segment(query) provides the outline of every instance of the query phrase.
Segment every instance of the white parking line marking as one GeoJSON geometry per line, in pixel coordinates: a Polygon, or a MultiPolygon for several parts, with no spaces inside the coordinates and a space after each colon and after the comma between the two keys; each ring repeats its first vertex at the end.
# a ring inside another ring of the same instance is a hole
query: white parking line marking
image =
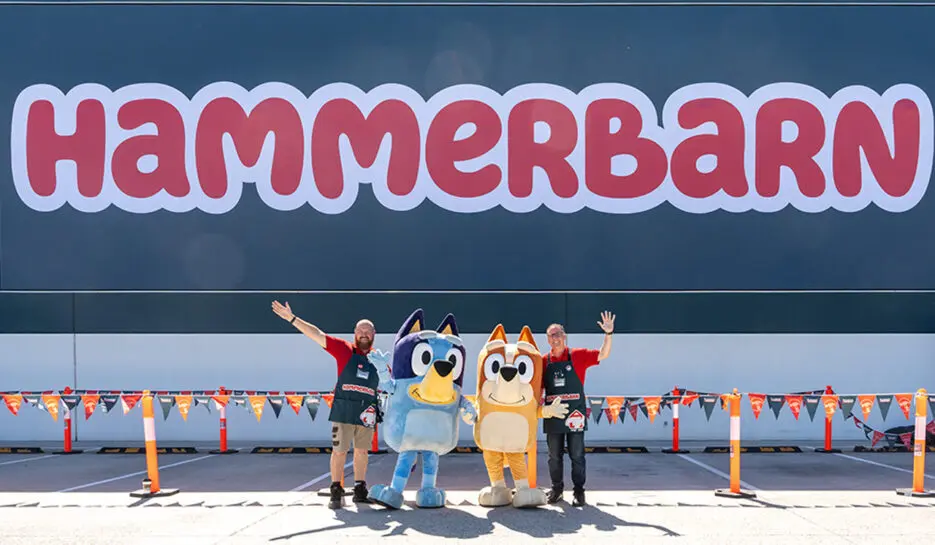
{"type": "Polygon", "coordinates": [[[13,461],[0,462],[0,466],[9,465],[20,463],[48,458],[56,457],[56,455],[49,454],[51,455],[47,455],[22,459],[12,460],[13,461]]]}
{"type": "MultiPolygon", "coordinates": [[[[729,483],[730,479],[730,475],[702,462],[694,459],[684,454],[677,454],[678,457],[697,465],[716,475],[726,479],[729,483]]],[[[743,488],[754,491],[759,491],[760,489],[751,485],[743,480],[740,480],[740,484],[743,488]]]]}
{"type": "MultiPolygon", "coordinates": [[[[317,483],[327,478],[330,478],[331,473],[329,469],[329,472],[323,474],[301,485],[290,490],[290,492],[298,492],[304,490],[317,483]]],[[[345,464],[344,467],[345,471],[349,467],[353,465],[353,461],[352,461],[345,464]]]]}
{"type": "MultiPolygon", "coordinates": [[[[64,489],[56,491],[57,493],[68,492],[91,487],[135,476],[147,474],[146,470],[136,472],[98,481],[64,489]]],[[[161,470],[186,464],[216,456],[213,454],[207,455],[162,466],[159,466],[159,470],[161,470]]]]}
{"type": "MultiPolygon", "coordinates": [[[[835,453],[835,455],[841,457],[861,462],[886,468],[906,473],[912,474],[914,471],[886,464],[881,463],[852,456],[838,453],[835,453]]],[[[935,479],[932,475],[924,474],[925,478],[935,479]]]]}

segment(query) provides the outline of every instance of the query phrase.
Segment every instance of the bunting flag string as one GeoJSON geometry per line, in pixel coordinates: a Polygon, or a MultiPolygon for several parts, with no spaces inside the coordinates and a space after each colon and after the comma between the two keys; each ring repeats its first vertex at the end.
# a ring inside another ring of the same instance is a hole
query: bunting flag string
{"type": "MultiPolygon", "coordinates": [[[[261,422],[268,404],[275,419],[279,419],[286,404],[299,416],[304,406],[311,420],[315,421],[323,400],[330,410],[334,397],[333,391],[195,390],[152,390],[165,421],[176,409],[183,421],[187,421],[193,407],[202,406],[211,414],[211,400],[218,410],[231,405],[241,407],[261,422]]],[[[887,420],[894,401],[905,418],[909,421],[915,397],[912,393],[838,394],[822,389],[785,393],[750,392],[740,394],[748,399],[754,419],[758,421],[765,405],[777,420],[786,406],[798,421],[803,407],[812,422],[822,407],[825,417],[830,420],[840,408],[844,420],[852,418],[862,426],[871,417],[875,405],[883,421],[887,420]]],[[[665,410],[677,405],[690,407],[696,403],[709,422],[717,404],[725,411],[726,394],[683,389],[678,389],[658,395],[633,396],[629,395],[586,395],[587,417],[597,424],[604,420],[610,425],[625,424],[627,414],[636,423],[640,414],[651,423],[665,410]]],[[[111,413],[119,402],[125,416],[141,404],[142,390],[48,390],[43,392],[23,391],[0,391],[3,404],[13,416],[20,415],[23,406],[29,406],[47,413],[57,422],[63,409],[70,411],[82,406],[86,421],[96,412],[111,413]]],[[[862,428],[870,440],[886,438],[886,434],[862,428]]],[[[386,404],[386,393],[380,391],[380,404],[386,404]]],[[[928,400],[935,415],[935,395],[928,400]]],[[[475,403],[475,395],[464,395],[471,403],[475,403]]]]}

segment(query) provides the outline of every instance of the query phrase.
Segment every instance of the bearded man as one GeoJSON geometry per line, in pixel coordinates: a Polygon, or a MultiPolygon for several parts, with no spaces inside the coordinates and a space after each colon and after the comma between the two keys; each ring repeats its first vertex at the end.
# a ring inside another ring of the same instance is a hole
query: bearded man
{"type": "Polygon", "coordinates": [[[354,343],[325,333],[316,326],[299,318],[292,312],[288,302],[284,306],[275,300],[272,304],[273,311],[323,348],[337,361],[337,382],[334,389],[334,397],[328,420],[332,423],[332,451],[330,463],[332,483],[330,489],[330,509],[337,509],[344,506],[344,490],[342,478],[347,453],[352,444],[354,449],[353,466],[355,483],[353,497],[354,503],[369,503],[366,476],[368,461],[368,450],[372,443],[375,425],[379,416],[378,387],[380,378],[378,370],[368,359],[375,337],[375,326],[370,320],[360,319],[354,328],[354,343]]]}

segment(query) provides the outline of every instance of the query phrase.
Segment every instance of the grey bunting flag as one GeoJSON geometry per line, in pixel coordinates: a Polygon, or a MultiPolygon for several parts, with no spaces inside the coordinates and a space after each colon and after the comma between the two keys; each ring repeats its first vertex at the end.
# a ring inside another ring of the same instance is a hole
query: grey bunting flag
{"type": "Polygon", "coordinates": [[[175,404],[175,397],[171,395],[161,395],[157,397],[165,420],[167,420],[170,413],[171,409],[175,404]]]}
{"type": "Polygon", "coordinates": [[[589,396],[588,399],[591,406],[592,412],[592,419],[597,423],[599,423],[603,414],[603,407],[605,399],[603,396],[589,396]]]}
{"type": "Polygon", "coordinates": [[[320,395],[309,395],[305,397],[304,403],[307,409],[312,420],[314,421],[317,413],[320,407],[321,398],[320,395]]]}
{"type": "Polygon", "coordinates": [[[705,395],[700,398],[700,404],[703,409],[705,413],[706,418],[709,422],[714,408],[718,401],[718,396],[705,395]]]}
{"type": "Polygon", "coordinates": [[[886,419],[894,397],[893,395],[885,395],[887,396],[877,395],[877,402],[880,409],[883,421],[887,420],[886,419]]]}
{"type": "Polygon", "coordinates": [[[852,411],[855,404],[856,404],[857,398],[855,395],[849,395],[845,396],[841,396],[840,400],[842,412],[844,419],[846,420],[852,416],[852,411]]]}
{"type": "Polygon", "coordinates": [[[785,403],[785,395],[771,396],[767,396],[767,402],[769,407],[772,411],[778,420],[781,410],[785,403]]]}
{"type": "Polygon", "coordinates": [[[811,421],[813,421],[817,410],[821,402],[821,395],[804,395],[804,402],[811,421]]]}

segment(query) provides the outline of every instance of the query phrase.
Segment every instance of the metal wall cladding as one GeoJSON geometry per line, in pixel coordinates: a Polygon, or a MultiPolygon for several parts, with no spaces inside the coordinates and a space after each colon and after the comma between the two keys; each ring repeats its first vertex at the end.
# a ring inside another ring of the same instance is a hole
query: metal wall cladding
{"type": "Polygon", "coordinates": [[[935,262],[928,236],[935,228],[935,206],[927,190],[933,154],[931,35],[935,12],[927,7],[759,6],[600,6],[42,5],[0,5],[0,147],[11,152],[0,156],[0,285],[4,289],[392,289],[539,290],[642,289],[895,289],[935,287],[935,262]]]}

